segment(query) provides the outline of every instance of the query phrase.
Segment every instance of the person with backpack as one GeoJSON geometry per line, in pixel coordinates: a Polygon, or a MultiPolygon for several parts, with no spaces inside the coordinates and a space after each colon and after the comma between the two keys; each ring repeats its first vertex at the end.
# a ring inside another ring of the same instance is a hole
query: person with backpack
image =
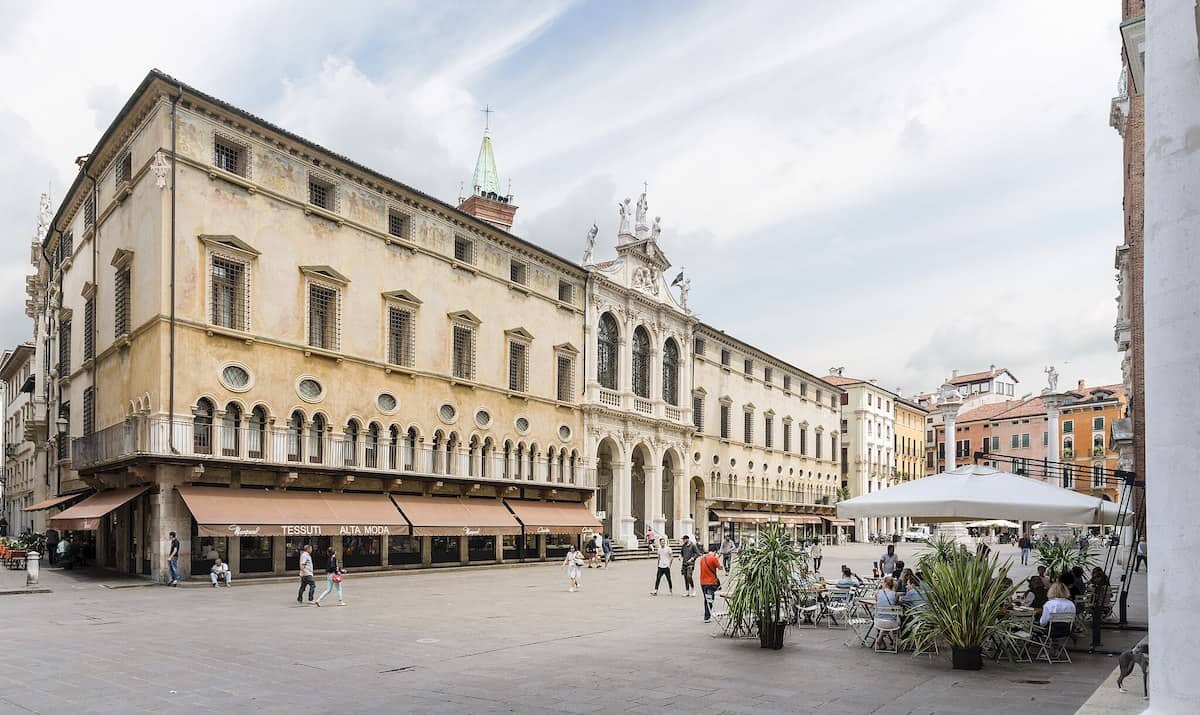
{"type": "Polygon", "coordinates": [[[716,572],[722,569],[722,560],[718,555],[718,545],[710,544],[708,552],[698,560],[700,586],[704,599],[704,622],[709,623],[711,619],[711,613],[716,592],[720,587],[721,583],[716,572]]]}
{"type": "Polygon", "coordinates": [[[326,588],[316,600],[316,606],[320,607],[323,599],[336,588],[338,601],[338,606],[342,606],[346,605],[343,598],[343,589],[342,584],[344,571],[340,566],[333,547],[329,546],[327,553],[328,554],[327,573],[327,584],[326,588]]]}

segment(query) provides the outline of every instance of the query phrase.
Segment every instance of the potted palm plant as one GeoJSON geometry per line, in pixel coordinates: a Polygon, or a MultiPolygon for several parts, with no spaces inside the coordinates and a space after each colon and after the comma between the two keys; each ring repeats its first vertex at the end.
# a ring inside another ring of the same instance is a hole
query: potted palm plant
{"type": "Polygon", "coordinates": [[[982,646],[998,627],[999,616],[1008,605],[1017,587],[1004,585],[1011,563],[998,564],[998,558],[980,558],[973,554],[952,552],[948,554],[936,554],[922,562],[923,580],[921,590],[926,602],[922,610],[913,617],[904,640],[917,652],[925,651],[935,641],[942,641],[951,647],[953,669],[979,670],[982,666],[982,646]]]}
{"type": "Polygon", "coordinates": [[[1051,579],[1056,579],[1060,574],[1070,571],[1077,566],[1083,568],[1085,572],[1090,572],[1091,567],[1096,564],[1096,555],[1089,549],[1082,549],[1070,543],[1062,543],[1044,542],[1038,544],[1038,550],[1037,559],[1039,564],[1045,566],[1051,579]]]}
{"type": "Polygon", "coordinates": [[[804,580],[808,573],[808,558],[806,552],[795,545],[780,524],[770,524],[760,533],[756,543],[742,547],[738,554],[738,565],[729,584],[729,617],[736,631],[746,632],[752,624],[757,627],[762,648],[781,649],[786,628],[803,596],[804,580]]]}

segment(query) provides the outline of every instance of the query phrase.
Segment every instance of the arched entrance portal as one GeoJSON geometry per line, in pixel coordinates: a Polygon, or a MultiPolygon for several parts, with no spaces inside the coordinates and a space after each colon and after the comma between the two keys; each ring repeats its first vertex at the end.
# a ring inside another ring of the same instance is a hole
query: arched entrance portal
{"type": "Polygon", "coordinates": [[[616,517],[614,479],[614,465],[618,462],[620,453],[615,443],[610,438],[604,438],[597,447],[597,465],[596,469],[597,485],[595,510],[601,513],[604,533],[610,535],[615,535],[617,526],[616,517]]]}
{"type": "Polygon", "coordinates": [[[709,533],[707,502],[705,495],[705,487],[702,477],[696,476],[690,480],[688,492],[688,509],[694,525],[695,537],[700,544],[705,545],[712,542],[713,538],[709,533]]]}
{"type": "Polygon", "coordinates": [[[633,526],[635,535],[640,539],[644,539],[648,528],[653,526],[652,522],[648,520],[647,490],[648,466],[650,462],[650,454],[648,448],[643,444],[639,444],[633,451],[631,457],[631,495],[631,515],[634,521],[633,526]]]}

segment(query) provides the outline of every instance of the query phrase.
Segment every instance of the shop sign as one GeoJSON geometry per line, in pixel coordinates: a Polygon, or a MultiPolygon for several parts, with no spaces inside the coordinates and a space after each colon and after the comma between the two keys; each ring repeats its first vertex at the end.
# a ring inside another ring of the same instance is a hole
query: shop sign
{"type": "Polygon", "coordinates": [[[481,535],[481,529],[468,527],[463,527],[463,534],[466,536],[477,536],[481,535]]]}

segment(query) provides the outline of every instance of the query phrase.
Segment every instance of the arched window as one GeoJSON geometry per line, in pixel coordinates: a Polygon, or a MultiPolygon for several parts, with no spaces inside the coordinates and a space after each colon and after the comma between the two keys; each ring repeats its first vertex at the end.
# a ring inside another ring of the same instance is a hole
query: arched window
{"type": "Polygon", "coordinates": [[[349,466],[355,466],[357,463],[357,459],[360,431],[359,421],[351,419],[347,424],[344,431],[342,443],[342,464],[349,466]]]}
{"type": "Polygon", "coordinates": [[[206,398],[201,398],[197,403],[194,414],[193,435],[193,451],[197,454],[212,454],[212,433],[214,410],[214,404],[206,398]]]}
{"type": "Polygon", "coordinates": [[[547,451],[547,481],[552,482],[555,480],[555,472],[557,465],[557,452],[554,446],[550,446],[547,451]]]}
{"type": "Polygon", "coordinates": [[[505,440],[503,447],[503,455],[502,478],[512,478],[511,460],[513,455],[513,446],[511,441],[505,440]]]}
{"type": "Polygon", "coordinates": [[[577,450],[572,450],[570,457],[570,463],[569,482],[572,484],[576,483],[578,463],[579,463],[579,459],[577,450]]]}
{"type": "Polygon", "coordinates": [[[456,473],[456,458],[458,449],[459,441],[457,433],[450,433],[446,441],[444,465],[444,473],[449,474],[456,473]]]}
{"type": "Polygon", "coordinates": [[[302,461],[303,455],[303,434],[305,422],[305,416],[301,411],[297,410],[292,413],[289,419],[288,426],[288,461],[302,461]]]}
{"type": "Polygon", "coordinates": [[[521,479],[525,478],[526,472],[526,448],[524,443],[518,443],[516,448],[515,457],[515,463],[516,471],[513,477],[517,479],[521,479]]]}
{"type": "Polygon", "coordinates": [[[221,421],[221,443],[223,456],[234,457],[239,456],[240,438],[240,432],[242,425],[242,412],[240,406],[235,403],[228,403],[221,421]]]}
{"type": "Polygon", "coordinates": [[[480,464],[479,475],[482,479],[491,477],[493,471],[490,467],[490,462],[493,456],[494,448],[494,444],[492,438],[488,437],[483,442],[480,448],[480,464]]]}
{"type": "Polygon", "coordinates": [[[531,444],[528,451],[528,464],[526,473],[526,477],[528,480],[532,480],[536,479],[536,461],[538,454],[538,448],[536,444],[531,444]]]}
{"type": "Polygon", "coordinates": [[[665,402],[671,405],[678,406],[679,355],[679,347],[673,338],[668,338],[664,345],[663,352],[663,376],[662,395],[665,402]]]}
{"type": "Polygon", "coordinates": [[[560,450],[558,456],[558,472],[556,476],[556,481],[560,483],[564,482],[565,473],[568,466],[566,458],[566,450],[560,450]]]}
{"type": "Polygon", "coordinates": [[[320,414],[316,414],[313,418],[311,431],[309,437],[309,461],[312,463],[323,463],[325,455],[325,445],[327,422],[324,416],[320,414]]]}
{"type": "Polygon", "coordinates": [[[398,457],[399,453],[400,435],[399,428],[394,424],[389,427],[388,458],[387,468],[391,470],[398,470],[401,466],[398,457]]]}
{"type": "Polygon", "coordinates": [[[369,426],[365,445],[364,462],[364,466],[368,468],[375,468],[379,467],[378,460],[380,433],[380,425],[372,422],[369,426]]]}
{"type": "Polygon", "coordinates": [[[406,438],[405,453],[404,457],[405,461],[405,469],[411,471],[415,471],[416,457],[417,453],[418,437],[415,427],[410,427],[407,431],[406,438]]]}
{"type": "Polygon", "coordinates": [[[436,474],[443,472],[443,459],[445,447],[445,438],[442,430],[436,430],[433,435],[432,440],[432,460],[431,471],[436,474]]]}
{"type": "Polygon", "coordinates": [[[247,435],[248,440],[248,459],[262,459],[264,455],[263,451],[264,447],[267,418],[265,409],[261,406],[257,406],[252,411],[249,419],[247,435]]]}
{"type": "Polygon", "coordinates": [[[617,390],[619,370],[619,343],[617,322],[610,313],[604,313],[600,318],[598,330],[597,380],[604,389],[617,390]]]}
{"type": "Polygon", "coordinates": [[[632,388],[635,395],[645,398],[650,398],[650,339],[648,331],[641,325],[634,330],[632,348],[632,388]]]}

